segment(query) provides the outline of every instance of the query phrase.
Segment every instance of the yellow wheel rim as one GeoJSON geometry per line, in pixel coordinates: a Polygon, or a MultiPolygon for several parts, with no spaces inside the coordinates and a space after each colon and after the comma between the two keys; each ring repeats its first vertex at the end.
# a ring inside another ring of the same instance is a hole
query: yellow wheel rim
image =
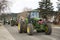
{"type": "Polygon", "coordinates": [[[48,27],[46,27],[46,32],[48,32],[48,27]]]}
{"type": "Polygon", "coordinates": [[[27,33],[30,33],[30,29],[31,28],[27,27],[27,33]]]}
{"type": "Polygon", "coordinates": [[[18,23],[18,30],[20,30],[20,23],[18,23]]]}

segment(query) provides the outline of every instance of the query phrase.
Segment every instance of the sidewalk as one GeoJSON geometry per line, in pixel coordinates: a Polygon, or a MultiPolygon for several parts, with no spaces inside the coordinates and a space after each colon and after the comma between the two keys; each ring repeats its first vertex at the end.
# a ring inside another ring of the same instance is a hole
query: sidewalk
{"type": "Polygon", "coordinates": [[[60,27],[60,25],[50,24],[54,27],[60,27]]]}
{"type": "Polygon", "coordinates": [[[57,25],[51,24],[52,26],[52,28],[59,28],[60,30],[60,25],[57,25]]]}
{"type": "Polygon", "coordinates": [[[0,26],[0,40],[15,40],[12,36],[4,26],[0,26]]]}

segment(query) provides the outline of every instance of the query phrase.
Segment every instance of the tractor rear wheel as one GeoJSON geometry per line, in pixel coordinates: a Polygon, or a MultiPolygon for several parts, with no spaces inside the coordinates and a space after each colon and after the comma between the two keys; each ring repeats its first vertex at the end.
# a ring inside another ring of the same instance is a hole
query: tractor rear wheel
{"type": "Polygon", "coordinates": [[[22,28],[23,30],[22,23],[21,21],[19,24],[18,22],[18,29],[19,33],[22,33],[22,28]]]}
{"type": "Polygon", "coordinates": [[[32,35],[33,33],[33,26],[30,22],[27,26],[27,33],[28,35],[32,35]]]}
{"type": "Polygon", "coordinates": [[[50,35],[52,31],[51,25],[47,24],[46,27],[45,33],[46,35],[50,35]]]}
{"type": "Polygon", "coordinates": [[[27,23],[26,25],[25,21],[23,21],[23,32],[26,33],[27,33],[27,23]]]}

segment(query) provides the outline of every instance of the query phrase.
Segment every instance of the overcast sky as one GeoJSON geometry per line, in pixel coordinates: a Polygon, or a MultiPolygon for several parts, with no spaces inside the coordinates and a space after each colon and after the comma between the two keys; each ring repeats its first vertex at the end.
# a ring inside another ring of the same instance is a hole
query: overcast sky
{"type": "MultiPolygon", "coordinates": [[[[22,12],[25,7],[32,8],[30,9],[35,9],[39,7],[39,6],[38,2],[41,0],[8,0],[12,2],[11,5],[12,3],[11,8],[11,12],[18,13],[18,12],[22,12]]],[[[56,12],[57,8],[56,9],[57,5],[57,3],[56,5],[57,0],[51,0],[51,2],[53,2],[54,9],[56,12]]]]}

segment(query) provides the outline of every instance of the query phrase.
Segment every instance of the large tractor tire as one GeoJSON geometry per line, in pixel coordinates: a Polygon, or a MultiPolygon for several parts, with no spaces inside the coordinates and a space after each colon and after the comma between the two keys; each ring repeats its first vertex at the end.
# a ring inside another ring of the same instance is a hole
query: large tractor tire
{"type": "Polygon", "coordinates": [[[18,32],[21,33],[23,32],[23,26],[21,25],[23,25],[21,21],[19,24],[18,22],[18,32]]]}
{"type": "Polygon", "coordinates": [[[24,33],[27,33],[27,25],[24,21],[23,23],[23,29],[24,33]]]}
{"type": "Polygon", "coordinates": [[[33,26],[30,22],[27,26],[27,33],[28,35],[32,35],[33,33],[33,26]]]}
{"type": "Polygon", "coordinates": [[[47,24],[46,27],[45,34],[47,35],[51,35],[52,31],[51,25],[47,24]]]}

